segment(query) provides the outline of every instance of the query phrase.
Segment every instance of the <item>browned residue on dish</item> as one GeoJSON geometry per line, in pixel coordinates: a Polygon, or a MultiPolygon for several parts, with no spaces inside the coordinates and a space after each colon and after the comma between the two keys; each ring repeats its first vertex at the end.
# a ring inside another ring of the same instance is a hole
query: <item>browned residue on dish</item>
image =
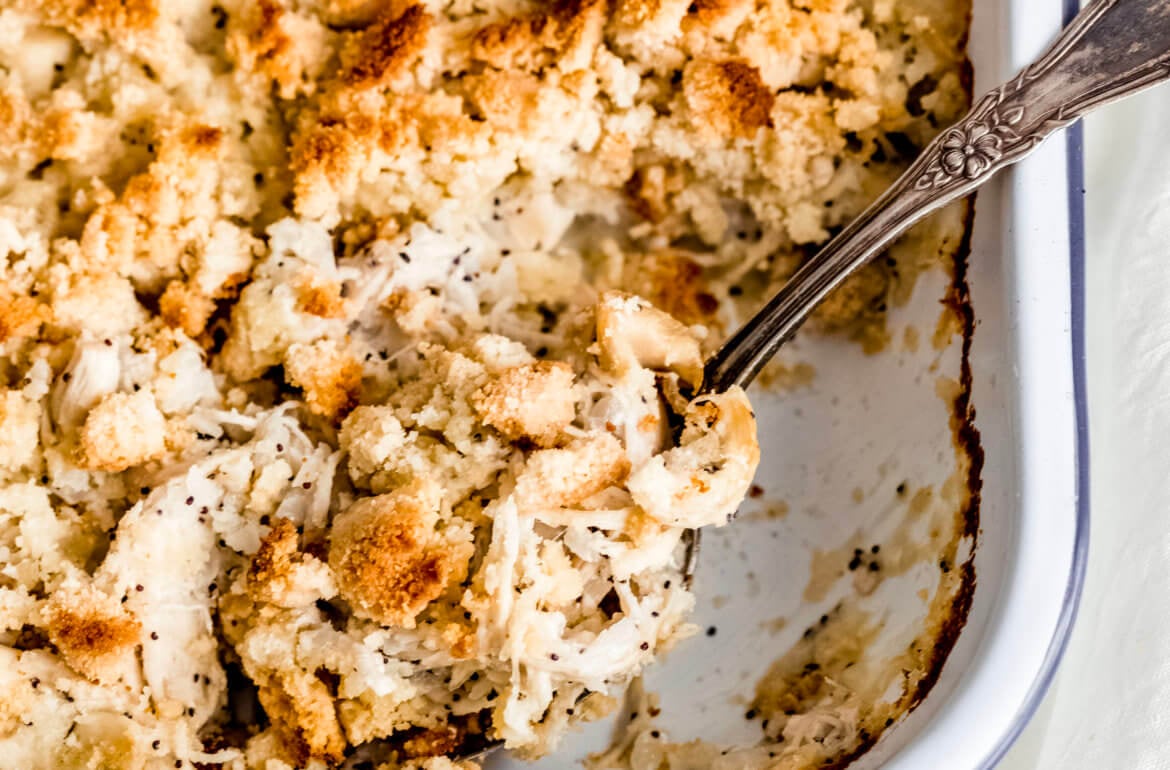
{"type": "Polygon", "coordinates": [[[761,506],[756,510],[737,515],[737,519],[741,521],[760,521],[777,520],[785,518],[790,513],[790,505],[785,501],[764,499],[761,506]]]}
{"type": "Polygon", "coordinates": [[[945,307],[939,316],[931,341],[934,350],[944,350],[950,345],[953,338],[962,333],[962,319],[949,307],[945,307]]]}
{"type": "Polygon", "coordinates": [[[799,362],[787,363],[778,359],[774,359],[761,371],[756,380],[756,386],[775,392],[788,392],[810,386],[816,377],[816,370],[814,366],[805,362],[799,362]]]}
{"type": "Polygon", "coordinates": [[[802,595],[803,601],[813,603],[824,600],[835,583],[846,574],[848,561],[847,554],[861,547],[861,536],[855,533],[844,543],[836,548],[825,550],[815,549],[810,560],[809,578],[802,595]]]}
{"type": "Polygon", "coordinates": [[[920,344],[920,332],[915,326],[909,326],[905,328],[903,335],[903,346],[907,351],[912,353],[918,351],[920,344]]]}
{"type": "MultiPolygon", "coordinates": [[[[861,664],[862,643],[881,629],[853,604],[839,605],[806,631],[801,640],[776,662],[757,690],[755,716],[769,737],[780,736],[785,721],[824,700],[857,708],[856,731],[833,752],[785,757],[782,768],[844,768],[871,748],[888,728],[914,709],[930,693],[966,621],[977,585],[972,554],[959,562],[960,548],[978,533],[983,454],[971,399],[972,379],[970,353],[975,324],[966,277],[974,209],[971,199],[960,203],[962,226],[953,238],[922,254],[917,227],[876,263],[872,273],[842,292],[815,323],[859,342],[867,354],[887,349],[892,340],[887,324],[887,305],[897,307],[909,302],[920,272],[942,265],[952,276],[942,313],[934,331],[907,326],[899,341],[904,350],[916,353],[926,341],[940,350],[962,337],[959,378],[939,378],[935,392],[950,405],[950,425],[956,460],[955,472],[938,487],[900,484],[895,494],[906,508],[905,520],[893,535],[881,543],[863,543],[856,534],[836,549],[814,552],[804,596],[805,601],[823,601],[836,581],[853,572],[856,593],[871,593],[884,579],[906,573],[927,558],[938,563],[938,584],[919,597],[929,604],[920,634],[892,659],[869,666],[861,664]],[[901,679],[901,694],[891,702],[880,702],[892,682],[878,672],[892,672],[901,679]],[[885,282],[882,292],[873,291],[875,285],[885,282]]],[[[785,390],[810,384],[816,372],[809,365],[772,362],[757,382],[760,387],[785,390]]],[[[743,518],[780,517],[788,511],[785,504],[746,514],[743,518]]],[[[963,64],[962,85],[970,95],[972,79],[969,62],[963,64]]],[[[764,623],[770,631],[780,631],[788,621],[780,617],[764,623]]]]}
{"type": "MultiPolygon", "coordinates": [[[[896,498],[903,501],[907,511],[895,532],[879,544],[862,543],[856,534],[835,549],[814,552],[804,596],[806,601],[823,601],[834,583],[852,572],[854,594],[867,595],[887,578],[904,574],[927,559],[938,562],[939,580],[934,592],[923,597],[929,604],[921,632],[893,659],[862,667],[875,677],[871,683],[855,672],[843,680],[854,685],[830,691],[822,689],[844,679],[824,673],[849,658],[840,653],[846,618],[855,610],[849,600],[808,629],[804,638],[774,665],[757,692],[757,709],[760,713],[781,701],[771,698],[786,687],[793,689],[785,708],[801,713],[799,704],[825,698],[858,710],[854,747],[846,751],[798,758],[784,767],[822,767],[843,768],[870,748],[889,726],[916,707],[930,693],[967,619],[976,583],[972,554],[960,563],[960,547],[978,531],[983,455],[971,400],[970,347],[975,326],[966,281],[973,207],[968,201],[964,218],[966,233],[954,257],[952,283],[943,309],[963,338],[959,379],[938,377],[935,392],[951,406],[950,422],[957,469],[940,487],[913,487],[902,481],[895,489],[896,498]],[[878,702],[891,683],[884,671],[901,672],[901,695],[891,702],[878,702]],[[804,658],[815,666],[806,672],[793,663],[804,658]],[[827,655],[815,652],[820,635],[827,636],[818,643],[834,653],[827,655]],[[779,680],[781,687],[767,684],[779,680]]],[[[779,734],[770,720],[764,730],[772,737],[779,734]]],[[[862,628],[854,627],[854,636],[860,636],[862,628]]],[[[848,668],[862,670],[855,661],[848,668]]]]}
{"type": "Polygon", "coordinates": [[[847,745],[872,736],[870,723],[879,720],[883,723],[893,715],[893,704],[878,703],[884,683],[873,675],[864,652],[875,642],[881,631],[881,624],[866,612],[852,605],[838,605],[805,630],[800,640],[773,664],[758,684],[747,717],[758,720],[768,740],[777,741],[779,767],[814,767],[833,761],[835,754],[847,745]],[[820,713],[833,713],[838,719],[821,741],[793,742],[791,733],[805,733],[800,722],[820,713]]]}
{"type": "Polygon", "coordinates": [[[965,468],[959,467],[937,492],[933,486],[927,485],[911,491],[899,484],[897,498],[907,498],[904,515],[900,517],[896,528],[879,542],[864,541],[856,533],[836,548],[814,551],[810,564],[810,576],[803,595],[804,601],[817,602],[824,600],[837,581],[849,576],[855,596],[870,595],[888,578],[904,575],[917,565],[938,560],[940,554],[950,553],[958,530],[947,521],[963,503],[962,492],[966,475],[965,468]]]}
{"type": "Polygon", "coordinates": [[[939,559],[940,582],[932,600],[923,631],[907,647],[898,665],[908,673],[902,693],[890,715],[880,720],[875,719],[854,750],[837,758],[825,767],[844,768],[871,748],[885,730],[903,715],[912,711],[925,699],[937,682],[946,661],[966,623],[976,588],[974,561],[975,547],[964,561],[957,562],[960,543],[978,534],[984,456],[971,399],[972,383],[970,352],[975,323],[966,277],[974,206],[967,202],[965,235],[955,256],[952,283],[945,302],[948,308],[960,317],[963,340],[958,393],[953,397],[950,425],[959,466],[955,475],[944,485],[943,496],[957,495],[960,503],[954,507],[956,535],[951,538],[939,559]]]}
{"type": "MultiPolygon", "coordinates": [[[[946,302],[962,320],[963,343],[960,370],[960,391],[952,403],[951,428],[957,455],[967,460],[963,492],[965,502],[956,513],[963,538],[970,538],[977,546],[984,457],[979,431],[975,424],[976,412],[971,400],[972,380],[970,353],[974,333],[975,321],[966,274],[970,252],[971,222],[974,212],[973,205],[968,204],[967,227],[960,253],[956,257],[953,281],[946,302]]],[[[955,542],[953,549],[939,562],[943,582],[948,590],[941,590],[936,594],[935,605],[941,604],[950,593],[949,611],[944,607],[932,607],[931,618],[937,621],[935,643],[920,653],[928,662],[911,698],[909,708],[913,708],[926,697],[940,676],[942,668],[966,622],[976,586],[974,562],[976,548],[972,547],[969,556],[961,563],[955,562],[959,543],[955,542]]],[[[970,63],[964,68],[965,84],[969,86],[971,79],[970,63]]]]}
{"type": "Polygon", "coordinates": [[[774,618],[760,622],[760,627],[772,634],[780,633],[788,624],[788,619],[783,616],[778,616],[774,618]]]}

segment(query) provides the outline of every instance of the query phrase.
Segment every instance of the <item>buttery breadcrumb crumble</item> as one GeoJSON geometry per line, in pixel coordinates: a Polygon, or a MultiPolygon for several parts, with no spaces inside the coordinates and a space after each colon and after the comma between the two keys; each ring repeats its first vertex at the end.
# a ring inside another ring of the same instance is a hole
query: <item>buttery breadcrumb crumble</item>
{"type": "MultiPolygon", "coordinates": [[[[941,0],[425,0],[0,0],[0,768],[470,768],[447,754],[498,740],[530,757],[550,751],[573,720],[601,715],[644,666],[688,633],[693,597],[679,576],[685,529],[725,522],[747,492],[759,458],[753,413],[740,390],[687,402],[733,305],[784,280],[805,255],[858,213],[936,131],[965,107],[961,68],[966,6],[941,0]]],[[[914,266],[880,263],[858,275],[818,316],[821,327],[873,341],[887,303],[914,276],[914,266]]]]}

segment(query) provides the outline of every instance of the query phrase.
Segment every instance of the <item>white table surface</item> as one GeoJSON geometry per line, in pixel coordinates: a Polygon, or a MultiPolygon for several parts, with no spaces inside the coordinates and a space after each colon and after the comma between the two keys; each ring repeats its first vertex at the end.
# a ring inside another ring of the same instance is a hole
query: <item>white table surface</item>
{"type": "Polygon", "coordinates": [[[1170,768],[1170,86],[1162,86],[1091,116],[1086,124],[1088,389],[1090,405],[1092,509],[1089,568],[1077,625],[1054,684],[1036,717],[1001,765],[1000,770],[1162,770],[1170,768]]]}

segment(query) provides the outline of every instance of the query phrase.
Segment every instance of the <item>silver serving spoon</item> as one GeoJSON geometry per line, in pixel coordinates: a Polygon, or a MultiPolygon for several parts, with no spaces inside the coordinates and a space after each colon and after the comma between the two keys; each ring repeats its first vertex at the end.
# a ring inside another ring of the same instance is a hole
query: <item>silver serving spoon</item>
{"type": "MultiPolygon", "coordinates": [[[[766,305],[729,338],[707,363],[700,395],[748,385],[816,307],[834,288],[880,253],[910,227],[934,211],[974,191],[1001,170],[1030,154],[1045,138],[1099,107],[1170,79],[1170,0],[1095,0],[1082,9],[1047,51],[1011,80],[982,97],[962,120],[939,134],[904,173],[873,204],[803,265],[766,305]]],[[[683,572],[688,581],[693,574],[699,554],[699,531],[691,531],[683,572]]],[[[499,746],[494,745],[466,756],[481,757],[499,746]]]]}
{"type": "MultiPolygon", "coordinates": [[[[745,388],[833,289],[879,254],[909,228],[938,209],[974,191],[1000,171],[1026,157],[1048,137],[1101,106],[1170,79],[1170,0],[1095,0],[1082,9],[1047,50],[1012,79],[983,96],[962,120],[940,133],[897,180],[856,219],[796,271],[792,278],[707,361],[700,393],[717,393],[737,385],[745,388]]],[[[699,531],[690,531],[683,571],[686,581],[692,578],[699,552],[699,531]]]]}
{"type": "Polygon", "coordinates": [[[707,363],[703,392],[720,392],[736,384],[745,388],[827,294],[912,226],[937,209],[972,192],[999,171],[1029,155],[1045,138],[1104,104],[1123,98],[1170,78],[1170,0],[1094,0],[1081,11],[1048,50],[1012,80],[986,94],[962,120],[939,134],[921,153],[914,163],[865,211],[800,268],[778,293],[719,349],[707,363]]]}

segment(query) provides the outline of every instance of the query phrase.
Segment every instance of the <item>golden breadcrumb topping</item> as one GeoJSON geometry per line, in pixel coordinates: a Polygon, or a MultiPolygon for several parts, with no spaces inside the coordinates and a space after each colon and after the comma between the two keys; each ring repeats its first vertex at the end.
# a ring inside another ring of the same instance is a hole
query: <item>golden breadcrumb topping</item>
{"type": "Polygon", "coordinates": [[[527,440],[541,446],[550,446],[557,443],[576,416],[576,401],[573,391],[574,374],[571,367],[563,362],[540,361],[507,369],[475,392],[472,397],[472,404],[485,425],[492,427],[512,441],[527,440]]]}
{"type": "Polygon", "coordinates": [[[341,761],[346,742],[334,712],[333,701],[325,684],[315,677],[294,674],[278,677],[278,684],[259,687],[258,698],[267,716],[271,719],[281,740],[284,756],[298,766],[304,766],[312,760],[319,760],[334,765],[341,761]]]}
{"type": "Polygon", "coordinates": [[[472,550],[470,542],[453,539],[443,531],[437,531],[440,491],[432,485],[414,485],[389,494],[361,499],[339,514],[334,520],[330,538],[329,564],[337,578],[341,595],[352,605],[356,614],[389,626],[413,626],[416,616],[453,581],[457,582],[465,577],[472,550]]]}
{"type": "Polygon", "coordinates": [[[55,592],[45,608],[48,638],[67,664],[81,675],[96,681],[116,679],[117,662],[132,654],[140,640],[141,624],[116,601],[92,588],[62,588],[55,592]]]}
{"type": "Polygon", "coordinates": [[[162,456],[166,450],[166,422],[153,397],[147,390],[130,394],[114,392],[106,396],[89,411],[80,430],[78,466],[86,469],[113,472],[119,472],[162,456]]]}
{"type": "Polygon", "coordinates": [[[526,506],[572,507],[620,481],[628,474],[630,466],[620,442],[608,433],[598,432],[587,437],[575,440],[564,448],[540,450],[530,457],[527,466],[516,482],[516,496],[526,506]]]}
{"type": "Polygon", "coordinates": [[[359,402],[361,389],[362,367],[354,357],[330,342],[322,341],[314,344],[299,344],[290,346],[285,366],[285,371],[288,383],[303,390],[305,403],[313,413],[333,418],[343,416],[359,402]]]}

